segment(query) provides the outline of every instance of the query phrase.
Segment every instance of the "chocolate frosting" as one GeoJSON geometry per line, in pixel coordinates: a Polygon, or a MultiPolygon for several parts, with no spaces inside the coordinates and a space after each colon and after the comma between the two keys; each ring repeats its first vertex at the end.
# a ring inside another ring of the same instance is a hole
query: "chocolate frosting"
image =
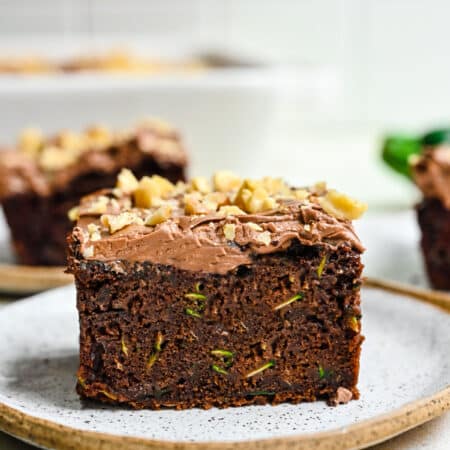
{"type": "MultiPolygon", "coordinates": [[[[86,149],[82,151],[74,162],[59,170],[53,172],[49,172],[41,168],[37,160],[17,150],[0,151],[0,201],[10,196],[27,192],[32,192],[42,196],[50,195],[55,192],[63,192],[70,183],[79,177],[92,172],[114,173],[122,168],[136,165],[145,157],[151,156],[161,167],[169,167],[173,165],[180,165],[185,166],[187,162],[187,156],[176,132],[142,126],[123,137],[118,138],[105,148],[101,149],[86,149]]],[[[50,144],[53,139],[49,139],[50,144]]]]}
{"type": "Polygon", "coordinates": [[[446,209],[450,209],[450,146],[440,146],[426,149],[417,162],[412,167],[414,181],[421,190],[425,197],[439,199],[446,209]]]}
{"type": "Polygon", "coordinates": [[[149,262],[173,266],[186,270],[222,274],[242,265],[250,265],[255,255],[273,253],[286,250],[294,239],[307,246],[320,245],[333,249],[342,245],[348,246],[361,253],[364,249],[354,231],[350,221],[338,219],[328,214],[316,203],[300,201],[287,201],[279,209],[256,214],[249,214],[224,217],[214,214],[202,216],[174,216],[165,222],[153,227],[141,225],[131,225],[113,234],[103,231],[99,240],[91,240],[88,231],[88,224],[100,225],[100,219],[90,216],[82,216],[74,230],[74,237],[79,243],[81,254],[88,255],[86,259],[115,263],[121,260],[136,262],[149,262]],[[235,236],[232,242],[225,238],[223,227],[227,224],[235,225],[235,236]],[[266,231],[270,233],[270,242],[262,242],[260,235],[266,231]]]}

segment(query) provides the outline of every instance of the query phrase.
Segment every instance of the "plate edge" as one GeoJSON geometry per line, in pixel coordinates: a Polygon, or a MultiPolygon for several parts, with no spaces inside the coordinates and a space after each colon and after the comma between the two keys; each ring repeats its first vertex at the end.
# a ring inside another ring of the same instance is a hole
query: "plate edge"
{"type": "MultiPolygon", "coordinates": [[[[64,450],[83,449],[102,450],[106,448],[112,450],[229,450],[267,450],[271,449],[284,450],[328,450],[361,449],[384,441],[440,416],[450,409],[450,384],[443,389],[432,395],[409,403],[391,412],[345,427],[341,427],[331,431],[276,438],[243,441],[211,442],[182,442],[154,440],[129,436],[119,436],[110,434],[81,430],[29,415],[0,402],[0,430],[25,441],[47,448],[64,450]]],[[[429,303],[434,303],[411,291],[402,293],[429,303]]],[[[368,286],[400,294],[386,285],[368,286]]],[[[441,311],[450,313],[439,304],[441,311]]]]}
{"type": "Polygon", "coordinates": [[[81,430],[29,415],[0,402],[0,429],[8,434],[43,447],[64,450],[82,449],[103,450],[107,448],[111,450],[140,450],[144,449],[155,450],[230,450],[234,449],[247,450],[267,450],[271,449],[288,450],[328,450],[359,449],[382,442],[406,431],[440,416],[450,409],[450,385],[431,396],[409,403],[389,413],[346,427],[342,427],[331,431],[280,438],[274,438],[244,441],[210,442],[202,442],[198,443],[154,440],[128,436],[119,436],[103,433],[81,430]]]}

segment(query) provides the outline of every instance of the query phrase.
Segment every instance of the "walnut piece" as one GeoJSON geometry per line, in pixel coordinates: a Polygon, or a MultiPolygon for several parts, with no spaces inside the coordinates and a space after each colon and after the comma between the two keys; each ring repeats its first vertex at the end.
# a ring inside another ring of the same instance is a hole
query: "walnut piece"
{"type": "Polygon", "coordinates": [[[147,117],[138,122],[137,129],[142,128],[147,128],[155,131],[162,134],[173,134],[175,130],[169,123],[161,119],[157,118],[147,117]]]}
{"type": "Polygon", "coordinates": [[[93,223],[89,223],[87,227],[88,234],[91,241],[97,241],[101,239],[100,226],[93,223]]]}
{"type": "Polygon", "coordinates": [[[236,205],[247,212],[252,214],[269,210],[276,208],[277,204],[275,199],[269,196],[268,192],[263,187],[257,183],[249,180],[245,180],[240,189],[235,199],[236,205]]]}
{"type": "Polygon", "coordinates": [[[126,211],[121,213],[117,215],[106,214],[102,215],[100,219],[102,224],[107,227],[110,233],[113,234],[118,231],[132,224],[143,225],[144,221],[136,214],[131,212],[126,211]]]}
{"type": "Polygon", "coordinates": [[[164,222],[168,219],[170,218],[172,211],[172,207],[168,204],[164,205],[163,205],[156,210],[153,214],[146,219],[145,224],[146,225],[153,226],[164,222]]]}
{"type": "Polygon", "coordinates": [[[247,222],[247,224],[246,224],[251,230],[256,231],[263,231],[263,228],[259,225],[253,222],[247,222]]]}
{"type": "Polygon", "coordinates": [[[134,192],[134,199],[136,207],[145,208],[149,208],[159,206],[162,204],[162,199],[175,190],[175,186],[168,180],[158,175],[154,175],[150,177],[145,176],[141,179],[137,188],[134,192]]]}
{"type": "Polygon", "coordinates": [[[123,168],[119,174],[117,178],[116,188],[125,194],[131,194],[137,189],[139,185],[138,181],[134,175],[129,169],[123,168]]]}
{"type": "Polygon", "coordinates": [[[308,190],[302,189],[296,189],[293,193],[295,199],[300,200],[305,200],[309,197],[310,193],[308,190]]]}
{"type": "Polygon", "coordinates": [[[40,167],[44,170],[48,172],[52,172],[60,170],[76,162],[78,156],[77,152],[63,149],[61,147],[53,146],[49,146],[43,148],[40,153],[38,163],[40,167]]]}
{"type": "Polygon", "coordinates": [[[321,196],[325,195],[327,191],[327,186],[326,182],[322,181],[315,183],[310,189],[311,192],[316,195],[321,196]]]}
{"type": "Polygon", "coordinates": [[[326,195],[318,199],[320,205],[327,213],[339,219],[354,220],[360,218],[367,209],[367,204],[360,202],[334,190],[330,190],[326,195]]]}
{"type": "Polygon", "coordinates": [[[192,178],[190,186],[193,191],[196,191],[201,193],[204,194],[211,192],[211,187],[206,177],[203,177],[200,176],[192,178]]]}
{"type": "Polygon", "coordinates": [[[70,221],[75,221],[79,219],[79,207],[73,207],[68,211],[67,215],[70,221]]]}
{"type": "Polygon", "coordinates": [[[212,213],[217,210],[218,204],[212,200],[209,199],[198,192],[193,192],[184,195],[184,201],[185,213],[189,215],[195,215],[212,213]]]}
{"type": "Polygon", "coordinates": [[[256,236],[256,240],[262,243],[267,246],[268,245],[271,243],[271,235],[269,231],[265,231],[261,233],[260,233],[256,236]]]}
{"type": "Polygon", "coordinates": [[[92,203],[88,206],[84,212],[87,215],[100,215],[106,213],[108,204],[109,202],[109,198],[105,196],[101,195],[94,199],[92,203]]]}
{"type": "Polygon", "coordinates": [[[262,187],[267,191],[269,195],[281,195],[286,196],[290,195],[291,191],[290,187],[280,178],[264,177],[261,181],[262,187]]]}
{"type": "Polygon", "coordinates": [[[221,216],[227,216],[234,215],[232,216],[239,215],[246,215],[245,211],[241,210],[238,206],[234,205],[224,205],[226,206],[221,206],[218,211],[218,215],[221,216]]]}
{"type": "Polygon", "coordinates": [[[232,224],[225,224],[223,227],[223,231],[226,239],[230,241],[233,241],[235,238],[236,225],[232,224]]]}
{"type": "Polygon", "coordinates": [[[109,128],[103,125],[94,125],[87,129],[85,133],[85,137],[88,143],[88,146],[94,149],[102,149],[110,145],[113,141],[113,135],[109,129],[109,128]]]}
{"type": "Polygon", "coordinates": [[[74,151],[79,153],[80,152],[87,149],[88,143],[84,135],[68,130],[64,130],[59,133],[56,139],[57,145],[64,149],[74,151]]]}
{"type": "Polygon", "coordinates": [[[229,171],[219,171],[214,174],[213,178],[214,190],[221,192],[228,192],[239,189],[242,183],[242,179],[229,171]]]}
{"type": "Polygon", "coordinates": [[[30,127],[23,130],[19,136],[18,143],[18,148],[24,153],[32,157],[36,157],[42,148],[44,144],[44,136],[42,132],[39,128],[34,128],[30,127]]]}

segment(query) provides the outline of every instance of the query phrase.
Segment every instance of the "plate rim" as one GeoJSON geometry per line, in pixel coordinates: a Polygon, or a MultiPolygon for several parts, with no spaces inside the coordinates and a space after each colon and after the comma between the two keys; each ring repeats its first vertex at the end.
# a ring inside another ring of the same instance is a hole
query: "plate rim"
{"type": "Polygon", "coordinates": [[[65,272],[66,266],[34,266],[5,263],[0,263],[0,292],[4,292],[12,294],[23,295],[30,295],[50,289],[67,285],[73,282],[73,277],[65,272]]]}
{"type": "MultiPolygon", "coordinates": [[[[366,448],[389,439],[440,416],[450,409],[450,384],[433,394],[408,403],[390,412],[350,425],[323,432],[305,433],[294,436],[237,441],[218,441],[196,442],[158,440],[132,436],[123,436],[79,429],[34,416],[0,402],[0,430],[24,441],[47,448],[70,450],[74,448],[88,448],[94,450],[139,450],[143,449],[154,450],[229,450],[233,449],[244,450],[266,450],[270,449],[293,450],[333,450],[366,448]]],[[[389,291],[397,295],[402,294],[430,304],[430,300],[419,296],[414,288],[403,287],[403,293],[396,292],[387,284],[381,283],[377,286],[366,286],[370,288],[389,291]]],[[[449,310],[432,305],[441,312],[449,314],[449,310]]],[[[428,291],[431,296],[433,291],[428,291]]]]}

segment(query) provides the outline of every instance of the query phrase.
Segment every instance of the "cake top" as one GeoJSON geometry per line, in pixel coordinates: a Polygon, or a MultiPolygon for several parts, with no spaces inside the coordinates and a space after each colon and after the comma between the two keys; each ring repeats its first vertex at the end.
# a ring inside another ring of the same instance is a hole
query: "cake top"
{"type": "Polygon", "coordinates": [[[421,190],[426,198],[438,198],[446,208],[450,210],[450,147],[444,145],[440,146],[426,148],[422,155],[413,158],[411,162],[414,181],[421,190]]]}
{"type": "Polygon", "coordinates": [[[44,136],[41,130],[34,128],[24,129],[18,139],[16,150],[0,151],[0,199],[22,192],[32,191],[42,195],[47,195],[65,186],[78,176],[97,170],[108,173],[115,172],[128,163],[130,158],[136,159],[136,153],[151,155],[161,167],[170,164],[185,165],[187,158],[178,133],[172,126],[158,119],[147,119],[128,129],[114,130],[102,125],[92,126],[81,132],[64,130],[53,136],[44,136]]]}
{"type": "Polygon", "coordinates": [[[128,169],[122,169],[115,189],[101,191],[84,198],[79,206],[71,210],[69,215],[72,220],[78,220],[72,236],[78,244],[80,256],[86,259],[106,261],[126,260],[136,262],[150,262],[175,266],[182,269],[218,273],[225,273],[240,265],[250,264],[252,255],[273,253],[286,250],[295,239],[306,245],[322,245],[335,248],[341,245],[349,246],[359,252],[364,250],[352,227],[351,220],[359,218],[366,209],[366,205],[326,187],[325,183],[319,183],[312,187],[300,189],[289,187],[282,179],[266,177],[260,180],[242,179],[232,173],[224,171],[215,173],[211,182],[203,177],[195,177],[188,183],[179,182],[175,185],[160,176],[144,177],[138,181],[128,169]]]}

